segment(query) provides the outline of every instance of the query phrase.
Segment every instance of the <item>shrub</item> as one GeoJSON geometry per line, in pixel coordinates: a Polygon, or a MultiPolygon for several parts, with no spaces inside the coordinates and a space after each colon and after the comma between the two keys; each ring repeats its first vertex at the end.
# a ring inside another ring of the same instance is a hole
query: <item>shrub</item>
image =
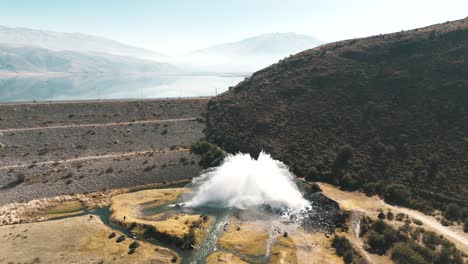
{"type": "Polygon", "coordinates": [[[435,249],[440,243],[441,245],[442,240],[436,233],[432,232],[426,232],[423,237],[422,242],[428,247],[432,249],[435,249]]]}
{"type": "Polygon", "coordinates": [[[405,219],[405,214],[403,213],[398,213],[396,216],[396,220],[399,221],[403,221],[404,217],[405,219]]]}
{"type": "Polygon", "coordinates": [[[345,263],[352,263],[352,261],[354,253],[351,244],[347,238],[339,236],[335,236],[332,242],[332,248],[333,246],[336,250],[336,254],[343,257],[345,263]]]}
{"type": "Polygon", "coordinates": [[[340,181],[340,184],[344,189],[349,190],[353,190],[357,189],[358,185],[358,181],[356,179],[349,175],[346,175],[342,177],[340,181]]]}
{"type": "Polygon", "coordinates": [[[435,259],[434,263],[437,264],[444,264],[448,263],[453,264],[464,264],[464,261],[462,256],[460,252],[453,247],[448,247],[444,246],[439,253],[435,259]]]}
{"type": "Polygon", "coordinates": [[[113,238],[117,235],[115,234],[117,233],[113,232],[109,235],[109,239],[113,238]]]}
{"type": "Polygon", "coordinates": [[[381,211],[378,215],[378,219],[384,220],[386,217],[384,213],[382,212],[381,211]]]}
{"type": "Polygon", "coordinates": [[[418,219],[413,219],[413,223],[419,226],[423,225],[423,222],[418,219]]]}
{"type": "Polygon", "coordinates": [[[403,264],[423,264],[427,263],[425,259],[419,254],[412,249],[411,248],[407,243],[397,243],[393,248],[391,257],[396,263],[403,264]]]}
{"type": "Polygon", "coordinates": [[[140,246],[139,242],[135,241],[133,242],[129,245],[130,250],[131,249],[135,249],[139,247],[140,246]]]}
{"type": "Polygon", "coordinates": [[[372,224],[372,229],[369,233],[366,243],[370,247],[370,251],[376,252],[378,254],[383,254],[398,240],[398,236],[397,232],[383,221],[382,220],[378,220],[372,224]]]}
{"type": "Polygon", "coordinates": [[[447,205],[445,209],[444,215],[447,219],[452,220],[457,220],[460,216],[460,212],[461,208],[456,204],[455,203],[451,203],[447,205]]]}
{"type": "Polygon", "coordinates": [[[403,205],[407,205],[409,200],[410,200],[412,194],[410,190],[405,186],[400,184],[390,184],[386,189],[385,191],[384,198],[385,201],[392,204],[403,205]]]}
{"type": "Polygon", "coordinates": [[[335,164],[337,168],[343,168],[353,156],[353,148],[348,144],[347,144],[338,148],[337,156],[336,157],[335,164]]]}
{"type": "Polygon", "coordinates": [[[317,180],[318,178],[319,172],[316,167],[312,166],[313,167],[309,168],[308,172],[306,173],[305,180],[311,182],[309,181],[317,180]]]}
{"type": "Polygon", "coordinates": [[[430,214],[433,209],[433,208],[430,202],[422,200],[423,199],[411,199],[408,205],[410,207],[418,210],[423,212],[427,214],[430,214]]]}
{"type": "Polygon", "coordinates": [[[364,184],[363,189],[367,196],[368,195],[374,195],[376,194],[383,195],[385,191],[385,185],[381,182],[372,182],[364,184]]]}
{"type": "Polygon", "coordinates": [[[385,253],[388,248],[388,246],[384,235],[376,232],[372,232],[368,235],[367,242],[368,246],[374,251],[377,253],[381,254],[385,253]]]}
{"type": "Polygon", "coordinates": [[[391,221],[394,219],[394,215],[390,210],[387,214],[387,218],[390,222],[391,221]]]}
{"type": "Polygon", "coordinates": [[[127,238],[123,235],[122,235],[118,237],[116,241],[118,243],[119,243],[125,240],[127,238]]]}
{"type": "Polygon", "coordinates": [[[130,248],[128,252],[129,255],[133,254],[136,250],[136,248],[130,248]]]}
{"type": "Polygon", "coordinates": [[[223,150],[216,145],[203,140],[193,144],[191,147],[191,152],[193,153],[201,156],[201,161],[200,159],[199,165],[203,167],[204,168],[214,167],[220,165],[223,160],[225,156],[225,154],[223,150]]]}

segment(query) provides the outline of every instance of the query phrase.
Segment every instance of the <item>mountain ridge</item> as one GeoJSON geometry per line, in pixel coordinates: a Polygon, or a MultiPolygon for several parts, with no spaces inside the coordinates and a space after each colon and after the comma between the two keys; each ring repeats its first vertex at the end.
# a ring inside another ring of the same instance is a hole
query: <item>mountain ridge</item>
{"type": "Polygon", "coordinates": [[[49,73],[70,73],[74,74],[79,73],[114,73],[123,72],[130,73],[137,72],[142,73],[146,72],[163,74],[168,73],[179,72],[180,70],[173,66],[166,63],[161,63],[130,57],[95,52],[57,51],[31,46],[25,46],[19,47],[2,44],[0,44],[0,69],[9,72],[49,73]]]}
{"type": "Polygon", "coordinates": [[[163,60],[167,59],[167,56],[156,52],[122,43],[118,41],[99,36],[91,35],[80,33],[68,33],[55,31],[35,29],[20,27],[9,27],[0,25],[0,43],[21,46],[31,46],[32,42],[35,46],[56,51],[100,52],[129,57],[134,57],[147,60],[163,60]]]}

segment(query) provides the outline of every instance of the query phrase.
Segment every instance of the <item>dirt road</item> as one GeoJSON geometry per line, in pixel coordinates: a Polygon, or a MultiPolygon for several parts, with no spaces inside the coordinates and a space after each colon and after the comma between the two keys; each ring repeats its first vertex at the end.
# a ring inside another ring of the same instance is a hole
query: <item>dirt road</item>
{"type": "Polygon", "coordinates": [[[143,120],[139,121],[121,122],[97,123],[99,124],[74,124],[68,125],[46,126],[36,127],[14,128],[0,129],[0,133],[11,132],[16,132],[29,131],[38,130],[55,129],[70,128],[101,127],[121,126],[137,124],[165,123],[172,122],[196,121],[195,117],[192,118],[167,119],[157,120],[143,120]]]}
{"type": "Polygon", "coordinates": [[[67,159],[57,160],[53,160],[41,162],[31,163],[25,163],[5,166],[1,166],[0,169],[6,169],[6,170],[10,169],[26,167],[30,166],[31,164],[38,165],[42,165],[59,164],[75,162],[80,161],[101,160],[106,159],[120,158],[133,156],[137,156],[149,154],[154,153],[179,152],[189,152],[190,149],[185,148],[181,149],[172,150],[168,149],[160,150],[149,150],[137,151],[118,153],[111,153],[102,155],[98,155],[81,157],[67,159]]]}
{"type": "Polygon", "coordinates": [[[463,232],[463,230],[459,227],[447,227],[442,225],[435,217],[427,215],[415,210],[387,204],[377,196],[367,197],[365,194],[357,192],[351,192],[343,191],[332,185],[324,183],[318,183],[324,194],[328,197],[338,202],[341,208],[347,210],[359,210],[367,213],[371,215],[377,215],[379,209],[386,210],[391,210],[394,214],[403,213],[412,218],[418,219],[423,222],[423,227],[427,229],[442,235],[453,243],[461,250],[468,253],[468,234],[463,232]]]}

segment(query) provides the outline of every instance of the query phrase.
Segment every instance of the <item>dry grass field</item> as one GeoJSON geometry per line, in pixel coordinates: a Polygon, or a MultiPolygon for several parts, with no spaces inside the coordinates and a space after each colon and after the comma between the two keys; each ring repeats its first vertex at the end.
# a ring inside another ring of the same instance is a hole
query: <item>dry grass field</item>
{"type": "Polygon", "coordinates": [[[86,216],[68,218],[60,220],[0,227],[0,263],[175,263],[180,263],[180,257],[170,250],[140,241],[140,245],[133,254],[129,254],[129,247],[133,240],[128,238],[121,242],[116,241],[121,234],[104,225],[100,219],[96,217],[90,218],[86,216]],[[109,238],[111,232],[116,232],[116,237],[109,238]]]}

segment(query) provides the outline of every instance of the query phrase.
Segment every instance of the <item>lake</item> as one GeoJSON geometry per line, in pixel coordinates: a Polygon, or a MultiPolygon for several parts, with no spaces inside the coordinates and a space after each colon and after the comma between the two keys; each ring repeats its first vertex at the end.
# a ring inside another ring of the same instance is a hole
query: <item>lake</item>
{"type": "Polygon", "coordinates": [[[169,98],[185,97],[213,96],[228,90],[229,86],[234,86],[248,76],[244,74],[229,74],[212,75],[166,75],[150,76],[88,75],[53,77],[0,77],[0,102],[41,101],[86,100],[119,99],[169,98]]]}

